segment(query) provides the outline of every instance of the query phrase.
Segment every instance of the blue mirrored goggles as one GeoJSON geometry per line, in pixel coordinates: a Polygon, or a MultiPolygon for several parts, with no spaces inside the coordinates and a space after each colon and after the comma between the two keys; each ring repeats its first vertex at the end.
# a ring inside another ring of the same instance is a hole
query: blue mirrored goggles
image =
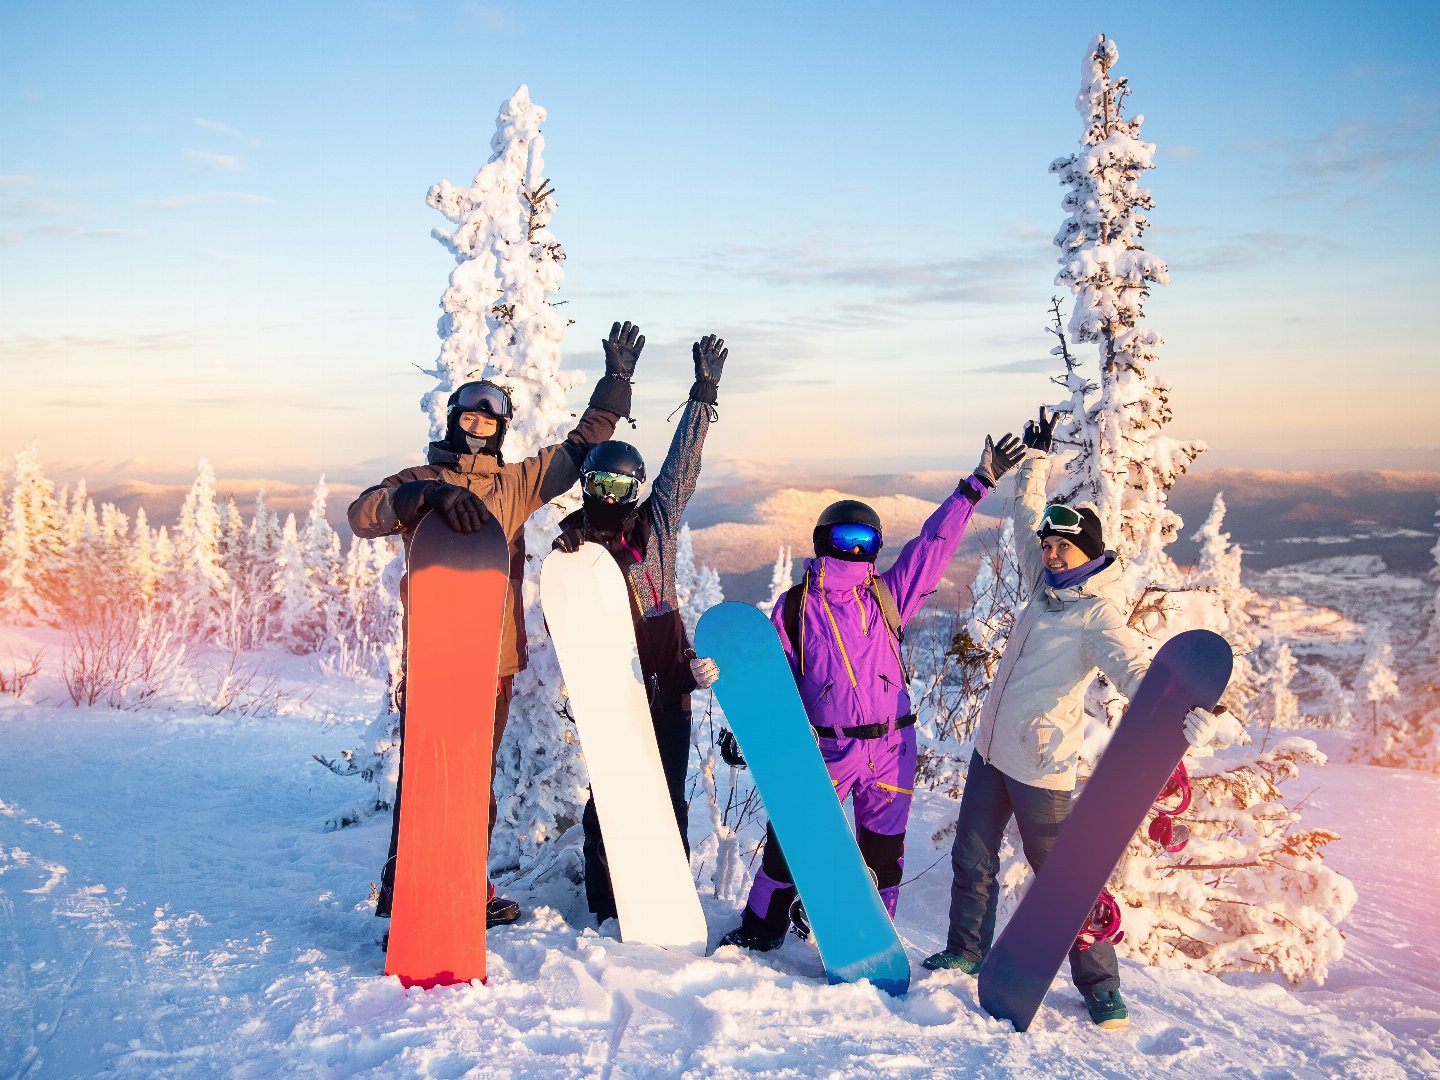
{"type": "Polygon", "coordinates": [[[831,526],[829,534],[829,543],[835,549],[849,552],[859,548],[862,555],[871,560],[875,558],[882,546],[882,536],[879,530],[867,525],[858,523],[844,523],[831,526]]]}
{"type": "Polygon", "coordinates": [[[632,501],[637,495],[640,483],[634,476],[600,470],[595,470],[585,474],[582,481],[583,491],[593,497],[601,499],[612,499],[620,504],[632,501]]]}
{"type": "Polygon", "coordinates": [[[456,393],[454,404],[449,408],[456,412],[467,412],[476,411],[485,413],[497,419],[510,419],[512,415],[512,408],[509,396],[503,388],[489,382],[477,382],[464,384],[456,393]]]}

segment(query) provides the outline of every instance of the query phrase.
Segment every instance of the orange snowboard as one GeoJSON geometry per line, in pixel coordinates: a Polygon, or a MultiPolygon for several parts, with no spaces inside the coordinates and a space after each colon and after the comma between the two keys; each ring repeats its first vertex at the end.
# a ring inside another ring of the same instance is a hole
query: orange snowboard
{"type": "Polygon", "coordinates": [[[507,593],[509,557],[504,533],[492,519],[476,534],[455,533],[432,511],[418,525],[409,552],[406,699],[403,748],[403,786],[392,911],[385,971],[407,986],[430,987],[486,978],[486,930],[488,826],[493,730],[501,624],[507,593]]]}

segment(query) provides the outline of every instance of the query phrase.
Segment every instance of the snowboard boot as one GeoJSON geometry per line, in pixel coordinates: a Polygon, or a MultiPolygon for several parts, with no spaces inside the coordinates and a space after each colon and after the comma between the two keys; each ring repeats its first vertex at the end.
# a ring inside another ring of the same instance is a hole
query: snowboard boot
{"type": "Polygon", "coordinates": [[[768,937],[761,932],[749,930],[742,924],[720,939],[719,946],[734,945],[753,952],[769,952],[778,948],[784,943],[784,936],[768,937]]]}
{"type": "Polygon", "coordinates": [[[1127,1009],[1118,990],[1109,990],[1083,994],[1086,1008],[1093,1023],[1102,1029],[1117,1030],[1128,1025],[1129,1021],[1127,1009]]]}
{"type": "Polygon", "coordinates": [[[514,924],[518,920],[521,913],[518,903],[507,898],[496,896],[494,886],[490,885],[489,889],[486,910],[486,921],[487,929],[502,925],[514,924]]]}
{"type": "Polygon", "coordinates": [[[942,951],[928,957],[922,962],[924,967],[930,970],[958,970],[969,975],[976,975],[981,965],[981,961],[972,959],[961,954],[948,951],[942,951]]]}

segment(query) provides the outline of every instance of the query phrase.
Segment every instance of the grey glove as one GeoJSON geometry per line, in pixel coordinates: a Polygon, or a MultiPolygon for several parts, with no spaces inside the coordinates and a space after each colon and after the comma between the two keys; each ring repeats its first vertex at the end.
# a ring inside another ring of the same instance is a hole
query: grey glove
{"type": "Polygon", "coordinates": [[[706,689],[713,685],[719,678],[719,670],[715,661],[710,658],[696,658],[692,657],[689,662],[692,675],[699,689],[706,689]]]}
{"type": "Polygon", "coordinates": [[[1024,426],[1022,440],[1026,448],[1039,450],[1047,454],[1052,450],[1055,427],[1058,421],[1058,414],[1053,413],[1048,416],[1045,407],[1040,406],[1037,421],[1027,421],[1024,426]]]}
{"type": "Polygon", "coordinates": [[[974,476],[989,488],[994,489],[1002,477],[1017,466],[1025,454],[1025,445],[1011,433],[1007,433],[1000,438],[998,443],[993,442],[991,436],[987,435],[980,460],[974,470],[974,476]]]}
{"type": "Polygon", "coordinates": [[[712,405],[717,401],[718,385],[728,353],[723,339],[710,335],[694,343],[692,348],[695,370],[695,380],[689,395],[690,399],[712,405]]]}
{"type": "Polygon", "coordinates": [[[1228,711],[1224,705],[1217,705],[1213,713],[1197,706],[1192,708],[1185,716],[1183,722],[1185,738],[1191,747],[1202,747],[1208,745],[1214,738],[1219,729],[1221,721],[1219,717],[1228,711]]]}
{"type": "Polygon", "coordinates": [[[636,363],[645,343],[645,337],[639,333],[639,328],[627,321],[622,324],[618,322],[613,324],[609,337],[602,342],[605,360],[605,374],[628,381],[632,379],[636,363]]]}

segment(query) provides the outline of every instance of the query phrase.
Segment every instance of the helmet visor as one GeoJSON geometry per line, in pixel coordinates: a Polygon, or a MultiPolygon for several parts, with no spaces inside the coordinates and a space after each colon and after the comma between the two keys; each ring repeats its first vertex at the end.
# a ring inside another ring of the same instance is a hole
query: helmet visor
{"type": "Polygon", "coordinates": [[[499,386],[485,382],[464,384],[457,392],[455,403],[451,408],[455,411],[462,412],[478,411],[489,415],[497,419],[509,419],[512,414],[511,402],[508,394],[499,386]]]}
{"type": "Polygon", "coordinates": [[[865,558],[872,560],[876,557],[882,545],[881,533],[871,526],[858,523],[841,523],[831,527],[829,533],[829,544],[835,549],[852,553],[857,547],[865,558]]]}
{"type": "Polygon", "coordinates": [[[1041,533],[1047,528],[1052,532],[1077,535],[1082,532],[1082,519],[1080,514],[1070,507],[1058,504],[1054,504],[1047,507],[1041,519],[1041,533]]]}
{"type": "Polygon", "coordinates": [[[618,503],[632,502],[637,496],[640,483],[634,476],[601,470],[595,470],[585,474],[583,481],[583,489],[584,493],[598,499],[612,499],[618,503]]]}

